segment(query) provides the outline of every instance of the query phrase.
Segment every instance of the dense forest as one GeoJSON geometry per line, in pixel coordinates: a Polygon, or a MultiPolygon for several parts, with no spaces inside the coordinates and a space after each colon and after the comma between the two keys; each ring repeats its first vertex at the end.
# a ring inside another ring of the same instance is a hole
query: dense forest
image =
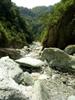
{"type": "Polygon", "coordinates": [[[49,24],[47,24],[48,20],[47,18],[48,12],[49,14],[52,10],[53,6],[47,6],[49,7],[43,6],[37,6],[39,7],[35,7],[31,9],[26,8],[22,7],[19,7],[19,10],[22,17],[26,20],[26,25],[27,23],[28,28],[33,35],[36,41],[37,39],[40,40],[40,35],[45,27],[49,24]]]}
{"type": "Polygon", "coordinates": [[[68,45],[70,44],[74,44],[75,42],[75,38],[74,40],[75,34],[75,13],[74,15],[75,9],[75,1],[73,0],[61,0],[61,1],[53,6],[46,7],[44,6],[40,7],[36,7],[32,9],[22,8],[24,7],[19,8],[20,12],[21,15],[25,17],[24,18],[28,19],[27,20],[27,23],[32,23],[28,25],[30,26],[30,30],[34,35],[35,38],[42,42],[44,48],[47,47],[57,47],[63,49],[68,45]]]}
{"type": "Polygon", "coordinates": [[[53,6],[47,6],[49,7],[43,6],[41,6],[30,9],[22,7],[17,7],[13,2],[12,4],[11,0],[4,0],[0,1],[0,47],[9,47],[20,48],[24,46],[25,45],[29,45],[27,44],[32,43],[33,40],[38,40],[42,42],[44,48],[47,47],[57,47],[63,49],[68,45],[70,44],[74,44],[75,42],[75,38],[74,40],[75,34],[75,1],[73,0],[60,0],[62,1],[58,3],[53,6]]]}
{"type": "Polygon", "coordinates": [[[31,34],[28,29],[27,29],[25,20],[20,16],[19,12],[18,7],[17,8],[15,4],[10,1],[12,0],[0,0],[0,47],[12,47],[17,48],[17,47],[19,48],[25,45],[27,45],[27,44],[32,42],[32,38],[33,38],[31,34]]]}

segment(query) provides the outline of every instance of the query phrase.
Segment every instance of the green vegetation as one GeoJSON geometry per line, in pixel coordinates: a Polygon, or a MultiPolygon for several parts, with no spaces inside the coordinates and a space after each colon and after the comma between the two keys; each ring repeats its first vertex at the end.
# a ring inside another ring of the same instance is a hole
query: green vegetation
{"type": "Polygon", "coordinates": [[[25,21],[20,15],[18,9],[15,5],[15,4],[12,3],[11,0],[0,0],[0,47],[12,47],[17,48],[17,47],[19,48],[25,45],[29,45],[27,44],[32,42],[32,38],[33,38],[29,31],[28,32],[27,26],[25,21]]]}
{"type": "Polygon", "coordinates": [[[12,47],[16,48],[19,47],[19,48],[30,43],[32,43],[33,40],[38,40],[42,42],[44,48],[47,47],[57,47],[63,49],[68,45],[71,44],[75,44],[75,38],[74,40],[75,34],[75,1],[73,0],[60,0],[62,1],[58,3],[53,6],[45,7],[47,6],[36,7],[32,9],[25,8],[21,7],[16,7],[14,3],[11,2],[11,0],[4,0],[0,1],[0,47],[12,47]]]}
{"type": "Polygon", "coordinates": [[[25,18],[26,22],[27,25],[30,32],[34,35],[34,39],[36,40],[40,39],[38,40],[42,39],[40,37],[42,30],[43,32],[44,26],[45,28],[47,24],[46,24],[48,20],[47,17],[49,12],[50,13],[52,10],[52,6],[47,7],[45,6],[38,6],[40,7],[36,7],[32,9],[31,9],[20,7],[19,9],[21,16],[25,18]]]}
{"type": "Polygon", "coordinates": [[[48,19],[49,23],[48,25],[49,27],[47,31],[45,32],[46,34],[42,41],[43,41],[43,44],[44,48],[47,47],[57,47],[62,49],[66,48],[64,47],[70,44],[75,44],[75,1],[73,0],[61,0],[61,2],[57,4],[55,4],[51,13],[49,14],[48,15],[48,19]]]}

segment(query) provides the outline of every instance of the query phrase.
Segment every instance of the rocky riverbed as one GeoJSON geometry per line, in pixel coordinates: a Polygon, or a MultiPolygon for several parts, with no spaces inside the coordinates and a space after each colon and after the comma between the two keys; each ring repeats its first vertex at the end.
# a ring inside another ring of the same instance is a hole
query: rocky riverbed
{"type": "MultiPolygon", "coordinates": [[[[28,47],[25,47],[21,49],[17,49],[18,53],[18,56],[14,59],[13,59],[9,57],[10,55],[8,54],[9,56],[1,57],[0,60],[0,100],[75,100],[75,57],[74,55],[70,55],[64,51],[61,50],[57,48],[52,48],[44,49],[42,52],[42,47],[40,43],[38,42],[33,42],[33,44],[28,47]]],[[[9,53],[12,54],[14,53],[9,53]]],[[[72,49],[72,46],[71,47],[72,49]]]]}

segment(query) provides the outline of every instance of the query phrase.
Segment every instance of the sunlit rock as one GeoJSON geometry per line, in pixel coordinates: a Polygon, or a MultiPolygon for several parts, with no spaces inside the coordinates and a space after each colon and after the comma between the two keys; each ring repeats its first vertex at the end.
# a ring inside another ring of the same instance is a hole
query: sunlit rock
{"type": "Polygon", "coordinates": [[[8,76],[8,73],[6,72],[6,70],[4,70],[4,68],[0,68],[0,100],[30,100],[26,98],[28,98],[25,93],[26,93],[25,88],[23,86],[22,87],[18,85],[12,78],[8,76]],[[23,88],[22,88],[23,87],[23,88]]]}
{"type": "Polygon", "coordinates": [[[19,77],[22,73],[23,72],[21,68],[19,67],[19,63],[18,65],[14,60],[10,59],[7,55],[6,57],[2,57],[0,60],[0,68],[3,68],[6,73],[7,71],[8,76],[14,79],[18,79],[16,78],[19,77]]]}
{"type": "Polygon", "coordinates": [[[50,98],[49,93],[45,84],[43,83],[45,82],[43,82],[39,80],[35,82],[34,86],[34,90],[32,98],[32,100],[50,100],[50,98]]]}
{"type": "Polygon", "coordinates": [[[15,61],[22,65],[35,68],[42,67],[45,63],[39,59],[34,58],[30,57],[24,57],[26,58],[22,58],[15,61]]]}

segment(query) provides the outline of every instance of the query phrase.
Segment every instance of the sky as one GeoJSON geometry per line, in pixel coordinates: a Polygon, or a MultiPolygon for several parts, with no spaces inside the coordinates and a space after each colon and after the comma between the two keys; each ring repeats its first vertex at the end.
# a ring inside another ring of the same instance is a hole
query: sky
{"type": "Polygon", "coordinates": [[[52,5],[60,1],[61,0],[12,0],[12,2],[16,3],[17,6],[21,6],[29,8],[32,8],[38,6],[47,6],[52,5]]]}

